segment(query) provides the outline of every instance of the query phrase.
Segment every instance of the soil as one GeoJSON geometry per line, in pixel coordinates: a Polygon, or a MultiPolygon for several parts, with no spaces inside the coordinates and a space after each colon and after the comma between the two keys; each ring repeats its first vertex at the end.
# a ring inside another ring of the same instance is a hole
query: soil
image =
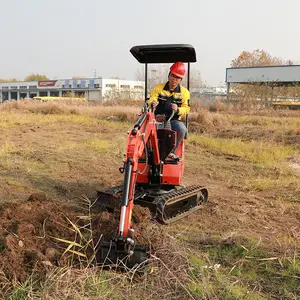
{"type": "MultiPolygon", "coordinates": [[[[12,204],[8,203],[4,204],[1,208],[0,215],[0,268],[4,273],[6,277],[12,280],[25,281],[31,275],[33,270],[37,271],[41,274],[44,274],[49,266],[65,266],[69,264],[68,255],[63,254],[67,245],[60,240],[73,241],[77,241],[71,222],[79,227],[85,223],[79,221],[78,215],[85,212],[83,208],[67,205],[57,204],[57,202],[50,198],[44,193],[35,193],[30,195],[27,200],[12,204]]],[[[93,228],[93,239],[96,241],[101,237],[103,241],[107,241],[114,235],[118,225],[119,212],[111,213],[102,211],[97,213],[92,213],[91,227],[93,228]]],[[[133,222],[136,229],[135,239],[139,241],[143,235],[143,232],[151,221],[149,210],[139,206],[135,206],[133,213],[133,222]]]]}

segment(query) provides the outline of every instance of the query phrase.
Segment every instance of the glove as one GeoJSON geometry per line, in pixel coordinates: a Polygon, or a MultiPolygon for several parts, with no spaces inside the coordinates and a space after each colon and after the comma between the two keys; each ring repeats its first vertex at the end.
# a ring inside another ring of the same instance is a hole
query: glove
{"type": "Polygon", "coordinates": [[[159,102],[157,101],[153,101],[152,104],[153,108],[156,108],[158,106],[159,102]]]}

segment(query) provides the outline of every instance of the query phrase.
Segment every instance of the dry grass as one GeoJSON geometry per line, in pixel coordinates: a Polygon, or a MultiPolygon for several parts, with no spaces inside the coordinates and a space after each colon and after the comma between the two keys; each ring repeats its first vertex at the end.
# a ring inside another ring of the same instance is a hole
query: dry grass
{"type": "MultiPolygon", "coordinates": [[[[206,208],[175,224],[165,227],[152,223],[140,224],[138,242],[150,245],[151,253],[148,268],[139,277],[134,270],[122,273],[90,267],[83,258],[79,267],[75,251],[84,251],[74,244],[65,254],[76,259],[77,265],[63,267],[45,265],[45,276],[40,277],[34,268],[27,281],[14,280],[2,272],[0,276],[0,298],[7,299],[223,299],[298,299],[300,271],[299,252],[300,247],[299,230],[299,174],[288,165],[292,162],[298,164],[299,148],[274,139],[279,130],[284,137],[290,132],[297,133],[298,120],[295,113],[265,112],[229,112],[220,108],[215,113],[200,106],[190,114],[190,135],[187,141],[185,184],[205,184],[209,189],[210,201],[206,208]],[[266,137],[258,137],[249,127],[269,133],[266,137]]],[[[95,106],[40,103],[8,103],[0,107],[0,128],[3,132],[0,153],[1,177],[1,198],[10,201],[21,201],[28,193],[44,191],[59,205],[68,201],[76,206],[83,195],[92,195],[99,189],[120,184],[124,178],[117,171],[121,165],[127,137],[126,132],[138,118],[139,106],[95,106]]],[[[75,241],[82,243],[79,232],[72,225],[75,241]]]]}
{"type": "Polygon", "coordinates": [[[245,142],[239,138],[227,139],[214,138],[209,136],[197,136],[193,135],[189,138],[191,143],[195,143],[202,147],[206,148],[213,151],[219,151],[226,154],[235,155],[239,157],[244,158],[254,163],[257,163],[276,166],[276,164],[286,160],[292,156],[296,156],[300,155],[300,151],[294,147],[288,146],[283,146],[278,144],[265,142],[259,142],[253,141],[249,142],[245,142]]]}
{"type": "Polygon", "coordinates": [[[201,133],[213,131],[217,130],[220,128],[228,127],[229,123],[230,124],[226,116],[223,115],[218,113],[212,113],[206,110],[201,110],[195,113],[191,113],[189,116],[189,130],[192,132],[201,133]]]}

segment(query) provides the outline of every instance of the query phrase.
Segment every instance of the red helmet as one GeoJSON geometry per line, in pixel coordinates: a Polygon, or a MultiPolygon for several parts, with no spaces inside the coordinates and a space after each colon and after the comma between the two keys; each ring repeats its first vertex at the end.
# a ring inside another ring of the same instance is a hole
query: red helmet
{"type": "Polygon", "coordinates": [[[175,62],[170,68],[170,72],[175,75],[181,78],[183,78],[185,74],[186,70],[185,65],[181,62],[175,62]]]}

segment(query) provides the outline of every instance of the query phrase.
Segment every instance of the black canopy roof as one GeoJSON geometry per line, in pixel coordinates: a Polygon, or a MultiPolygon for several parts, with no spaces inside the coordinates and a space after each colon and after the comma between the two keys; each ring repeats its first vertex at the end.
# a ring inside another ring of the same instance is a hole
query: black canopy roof
{"type": "Polygon", "coordinates": [[[161,44],[159,45],[145,45],[135,46],[130,49],[130,51],[135,58],[141,63],[172,63],[177,61],[186,62],[196,62],[196,54],[195,50],[192,45],[186,44],[161,44]]]}

